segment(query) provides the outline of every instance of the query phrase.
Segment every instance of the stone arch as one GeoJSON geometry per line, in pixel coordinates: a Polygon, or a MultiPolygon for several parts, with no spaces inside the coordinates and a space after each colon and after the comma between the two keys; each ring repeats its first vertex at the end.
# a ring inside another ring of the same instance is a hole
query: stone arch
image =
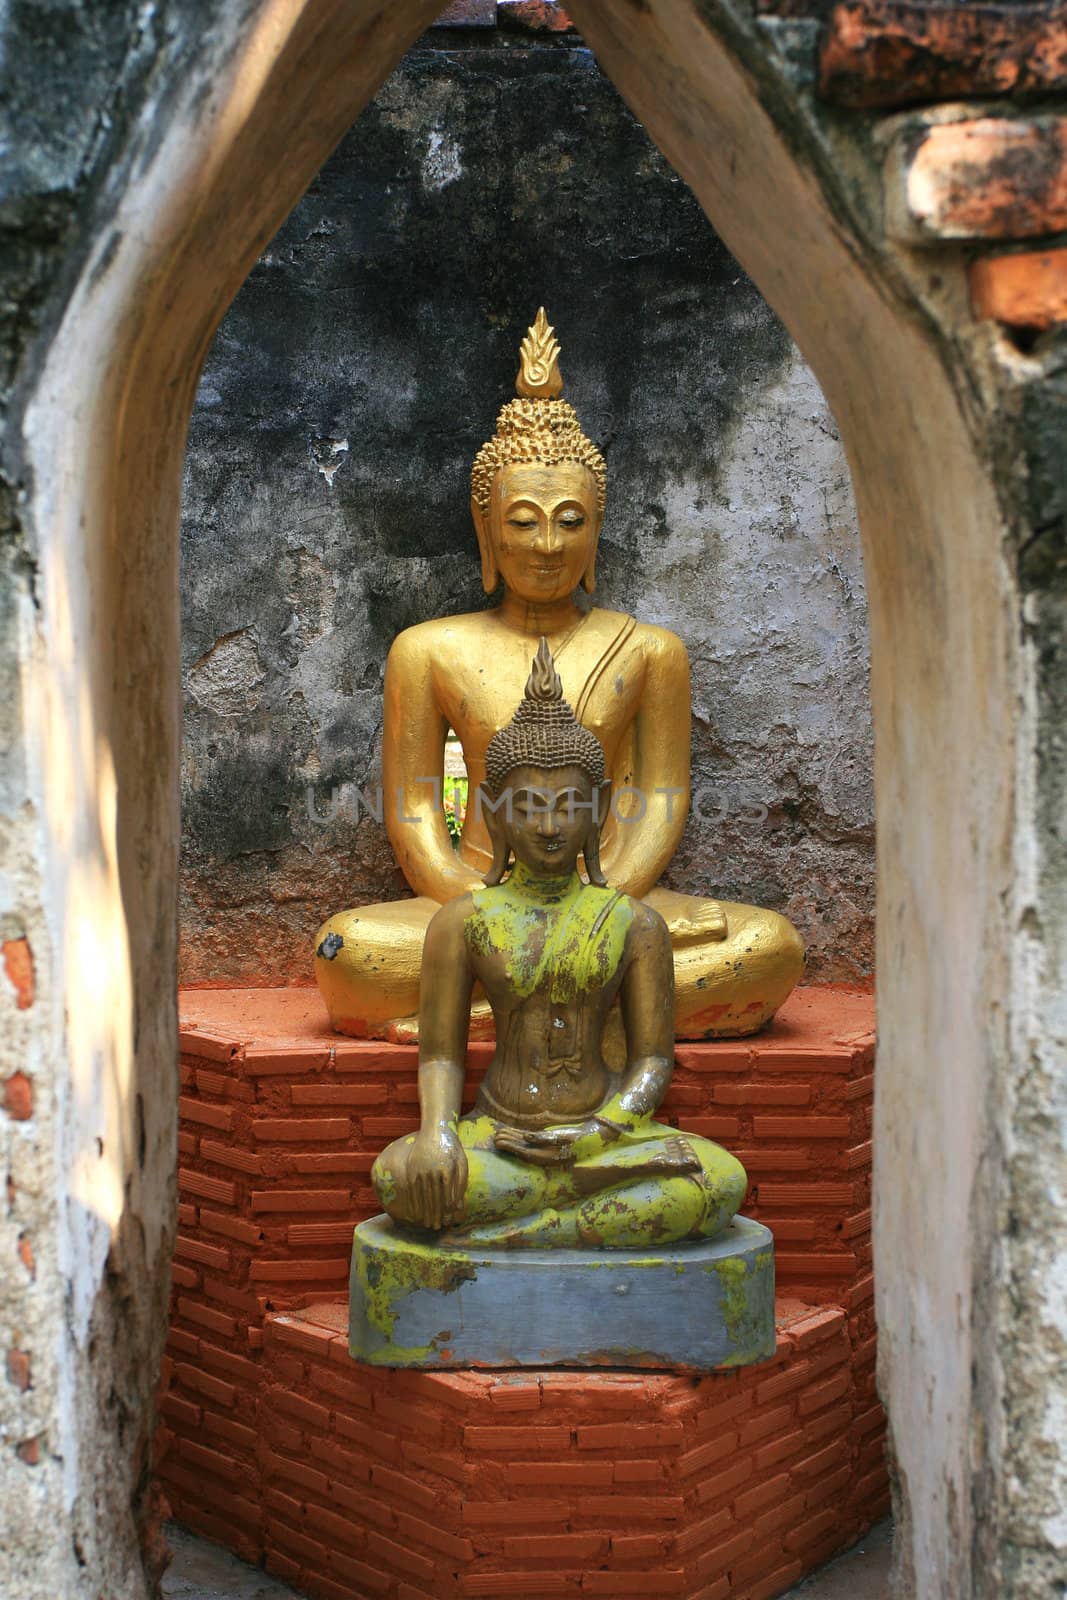
{"type": "MultiPolygon", "coordinates": [[[[59,1076],[52,1182],[59,1225],[56,1284],[69,1282],[65,1400],[56,1379],[57,1452],[67,1457],[67,1506],[98,1503],[116,1528],[115,1552],[87,1552],[87,1570],[113,1595],[138,1595],[131,1504],[165,1322],[164,1267],[172,1242],[178,686],[176,538],[181,459],[196,377],[213,329],[260,250],[343,132],[440,5],[434,0],[260,0],[225,10],[153,105],[98,196],[90,244],[26,413],[25,452],[40,547],[38,641],[27,688],[40,730],[33,790],[46,830],[39,857],[47,967],[37,1028],[59,1076]],[[103,1351],[127,1369],[120,1409],[103,1351]]],[[[878,249],[841,146],[813,122],[752,19],[725,0],[574,0],[571,10],[601,62],[799,343],[835,410],[853,471],[869,578],[879,835],[878,976],[882,1024],[875,1180],[882,1374],[896,1454],[904,1581],[943,1597],[980,1592],[971,1559],[987,1497],[996,1491],[996,1440],[980,1434],[978,1414],[993,1399],[995,1318],[981,1315],[997,1245],[996,1082],[1005,1057],[1009,986],[1006,893],[1011,880],[1015,607],[979,399],[965,380],[949,334],[924,305],[904,262],[878,249]]],[[[73,1570],[55,1588],[82,1593],[73,1570]]]]}

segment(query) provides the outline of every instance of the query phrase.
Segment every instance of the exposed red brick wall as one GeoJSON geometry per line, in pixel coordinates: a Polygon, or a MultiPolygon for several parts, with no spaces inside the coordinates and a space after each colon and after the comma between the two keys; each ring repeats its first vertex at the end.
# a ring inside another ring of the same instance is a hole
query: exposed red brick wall
{"type": "MultiPolygon", "coordinates": [[[[738,1151],[752,1179],[746,1210],[775,1231],[785,1333],[773,1364],[699,1380],[664,1375],[375,1373],[351,1363],[343,1342],[352,1225],[379,1209],[367,1176],[376,1152],[417,1121],[415,1049],[339,1038],[328,1032],[314,991],[190,991],[182,996],[182,1080],[178,1242],[159,1449],[160,1478],[180,1520],[325,1597],[558,1593],[625,1594],[624,1572],[661,1585],[632,1593],[770,1595],[781,1573],[805,1570],[863,1530],[883,1504],[882,1418],[874,1387],[875,1349],[869,1239],[873,1002],[866,996],[823,990],[800,991],[770,1032],[748,1042],[678,1046],[679,1064],[663,1114],[738,1151]],[[515,1589],[502,1573],[545,1570],[551,1560],[560,1588],[515,1589]],[[560,1485],[579,1468],[593,1477],[572,1496],[535,1492],[549,1470],[560,1485]],[[529,1530],[519,1502],[552,1501],[554,1514],[529,1530]],[[469,1504],[500,1506],[481,1527],[451,1512],[469,1504]],[[833,1518],[818,1500],[825,1484],[846,1469],[850,1491],[832,1487],[833,1518]],[[419,1496],[433,1495],[442,1512],[417,1530],[419,1496]],[[435,1526],[449,1532],[448,1547],[425,1536],[435,1526]],[[521,1457],[512,1459],[507,1440],[521,1440],[521,1457]],[[748,1529],[765,1530],[742,1551],[748,1529]],[[635,1510],[653,1502],[663,1516],[635,1510]]],[[[468,1101],[493,1045],[472,1045],[468,1101]]]]}

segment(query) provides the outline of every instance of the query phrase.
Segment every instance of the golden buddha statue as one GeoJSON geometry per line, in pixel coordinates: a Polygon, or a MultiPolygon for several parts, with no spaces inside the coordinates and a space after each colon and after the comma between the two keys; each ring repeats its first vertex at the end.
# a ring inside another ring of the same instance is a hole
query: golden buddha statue
{"type": "Polygon", "coordinates": [[[602,747],[567,705],[544,638],[515,718],[487,743],[482,807],[494,853],[485,886],[449,899],[431,918],[424,944],[420,998],[420,1131],[395,1140],[377,1160],[371,1176],[380,1200],[395,1223],[434,1230],[442,1245],[511,1248],[642,1248],[715,1237],[730,1224],[746,1190],[741,1163],[718,1145],[651,1120],[670,1083],[673,1064],[672,949],[666,923],[650,905],[607,886],[598,856],[609,791],[602,747]],[[472,996],[476,983],[486,992],[496,1023],[496,1048],[472,1112],[460,1117],[472,996]],[[606,1061],[602,1042],[610,1009],[619,1001],[626,1049],[623,1070],[616,1074],[606,1061]],[[590,882],[576,872],[581,852],[590,882]]]}
{"type": "MultiPolygon", "coordinates": [[[[454,849],[441,803],[446,739],[451,727],[461,742],[472,795],[484,781],[487,748],[521,695],[530,654],[539,637],[547,636],[569,703],[603,748],[615,798],[599,842],[603,869],[614,884],[665,919],[674,955],[674,1034],[685,1040],[752,1034],[768,1021],[799,980],[805,953],[793,925],[774,911],[680,894],[657,886],[682,836],[689,803],[690,695],[687,651],[675,634],[626,615],[575,602],[579,587],[592,596],[606,487],[606,465],[562,394],[558,344],[542,310],[522,343],[516,398],[500,411],[496,434],[479,452],[473,465],[471,503],[487,594],[504,587],[502,604],[486,611],[431,620],[402,631],[390,650],[386,668],[383,746],[384,814],[389,836],[414,898],[348,910],[329,918],[316,937],[315,973],[335,1030],[359,1037],[416,1038],[420,963],[428,925],[440,905],[481,885],[494,857],[486,817],[470,806],[454,849]]],[[[472,1031],[491,1029],[489,1006],[475,990],[472,1031]]]]}

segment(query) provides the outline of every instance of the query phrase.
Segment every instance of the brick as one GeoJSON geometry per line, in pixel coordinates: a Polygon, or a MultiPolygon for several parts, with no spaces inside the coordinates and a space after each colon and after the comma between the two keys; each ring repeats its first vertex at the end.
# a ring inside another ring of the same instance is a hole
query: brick
{"type": "Polygon", "coordinates": [[[259,1435],[255,1429],[236,1422],[231,1418],[205,1410],[202,1417],[201,1426],[208,1431],[253,1454],[258,1449],[259,1435]]]}
{"type": "Polygon", "coordinates": [[[873,1142],[869,1140],[846,1151],[846,1164],[849,1170],[856,1170],[871,1165],[873,1157],[873,1142]]]}
{"type": "Polygon", "coordinates": [[[488,1392],[490,1401],[496,1411],[526,1412],[539,1410],[541,1406],[541,1385],[537,1378],[521,1377],[513,1380],[509,1378],[493,1384],[488,1392]]]}
{"type": "Polygon", "coordinates": [[[752,1477],[755,1470],[754,1460],[750,1455],[736,1461],[722,1472],[713,1473],[697,1488],[696,1495],[697,1503],[702,1506],[710,1502],[715,1502],[730,1496],[735,1489],[752,1477]]]}
{"type": "Polygon", "coordinates": [[[845,1395],[851,1387],[852,1375],[847,1370],[814,1388],[807,1390],[799,1396],[797,1406],[800,1417],[807,1417],[831,1404],[845,1395]]]}
{"type": "Polygon", "coordinates": [[[34,1096],[32,1082],[28,1076],[21,1071],[17,1071],[4,1081],[4,1107],[8,1116],[14,1121],[26,1121],[32,1117],[34,1096]]]}
{"type": "Polygon", "coordinates": [[[497,0],[452,0],[434,20],[433,26],[442,28],[459,27],[472,27],[495,28],[497,20],[497,0]]]}
{"type": "Polygon", "coordinates": [[[293,1172],[310,1174],[345,1173],[368,1174],[376,1158],[375,1152],[349,1151],[336,1152],[294,1152],[285,1156],[288,1166],[293,1172]]]}
{"type": "Polygon", "coordinates": [[[221,1370],[230,1378],[242,1384],[258,1388],[262,1375],[262,1370],[259,1365],[227,1349],[217,1347],[202,1338],[200,1342],[200,1361],[221,1370]]]}
{"type": "Polygon", "coordinates": [[[750,1586],[747,1591],[747,1600],[774,1600],[785,1593],[804,1572],[804,1565],[801,1561],[796,1560],[777,1567],[775,1571],[750,1586]]]}
{"type": "Polygon", "coordinates": [[[845,1320],[842,1310],[835,1306],[814,1311],[812,1314],[789,1325],[789,1331],[796,1349],[803,1350],[843,1332],[845,1320]]]}
{"type": "Polygon", "coordinates": [[[888,221],[893,235],[909,242],[1026,238],[1067,229],[1067,119],[1050,115],[1008,118],[982,117],[936,123],[918,115],[903,120],[890,145],[887,160],[888,221]]]}
{"type": "Polygon", "coordinates": [[[179,1226],[184,1228],[195,1227],[198,1221],[199,1209],[194,1203],[179,1203],[177,1207],[177,1217],[179,1226]]]}
{"type": "Polygon", "coordinates": [[[299,1189],[293,1190],[271,1189],[262,1191],[253,1191],[251,1197],[251,1208],[253,1212],[287,1212],[332,1211],[345,1210],[349,1205],[349,1191],[345,1189],[299,1189]]]}
{"type": "Polygon", "coordinates": [[[483,1596],[489,1597],[520,1596],[527,1600],[551,1600],[557,1596],[573,1596],[581,1593],[578,1580],[567,1575],[541,1571],[536,1573],[536,1588],[531,1591],[532,1575],[528,1570],[472,1573],[463,1573],[460,1579],[462,1595],[474,1597],[483,1596]]]}
{"type": "Polygon", "coordinates": [[[222,1452],[214,1450],[188,1439],[178,1439],[177,1449],[182,1458],[198,1469],[233,1481],[246,1475],[246,1471],[236,1459],[222,1452]]]}
{"type": "Polygon", "coordinates": [[[759,1484],[737,1496],[734,1509],[738,1521],[743,1524],[759,1512],[785,1496],[789,1490],[790,1482],[789,1474],[785,1473],[759,1484]]]}
{"type": "Polygon", "coordinates": [[[436,1567],[433,1561],[405,1546],[399,1544],[376,1531],[370,1531],[367,1536],[367,1548],[369,1552],[378,1556],[385,1564],[387,1570],[393,1571],[399,1569],[432,1584],[436,1578],[436,1567]]]}
{"type": "Polygon", "coordinates": [[[595,1571],[584,1573],[582,1579],[582,1593],[611,1596],[634,1595],[657,1595],[680,1596],[684,1595],[685,1575],[681,1569],[672,1568],[639,1572],[595,1571]]]}
{"type": "Polygon", "coordinates": [[[832,1046],[795,1046],[778,1049],[756,1045],[756,1068],[759,1073],[795,1074],[810,1080],[813,1074],[845,1075],[851,1070],[854,1052],[848,1048],[832,1046]]]}
{"type": "Polygon", "coordinates": [[[720,1044],[709,1042],[675,1045],[675,1062],[684,1070],[702,1074],[719,1072],[736,1073],[749,1071],[753,1063],[752,1050],[744,1046],[720,1044]]]}
{"type": "Polygon", "coordinates": [[[367,1139],[394,1139],[416,1131],[418,1119],[407,1116],[369,1116],[363,1118],[363,1132],[367,1139]]]}
{"type": "Polygon", "coordinates": [[[180,1129],[177,1136],[177,1147],[179,1156],[195,1157],[199,1148],[199,1139],[195,1134],[187,1130],[180,1129]]]}
{"type": "Polygon", "coordinates": [[[201,1419],[201,1408],[179,1395],[170,1393],[164,1395],[160,1403],[161,1410],[177,1425],[188,1428],[197,1427],[201,1419]]]}
{"type": "Polygon", "coordinates": [[[463,1430],[464,1447],[476,1452],[486,1450],[491,1451],[532,1450],[544,1452],[569,1449],[571,1439],[571,1429],[564,1427],[523,1427],[466,1425],[463,1430]]]}
{"type": "Polygon", "coordinates": [[[661,1460],[653,1459],[620,1460],[614,1463],[614,1482],[622,1484],[651,1483],[661,1481],[665,1475],[664,1464],[661,1460]]]}
{"type": "MultiPolygon", "coordinates": [[[[596,1486],[607,1487],[613,1482],[614,1464],[610,1461],[583,1460],[576,1462],[510,1462],[500,1465],[499,1469],[502,1477],[511,1484],[522,1487],[587,1488],[596,1486]]],[[[523,1501],[524,1508],[529,1502],[523,1501]]]]}
{"type": "Polygon", "coordinates": [[[857,1263],[853,1253],[814,1253],[775,1252],[775,1269],[777,1278],[798,1277],[813,1281],[828,1278],[847,1278],[855,1274],[857,1263]]]}
{"type": "Polygon", "coordinates": [[[388,1102],[389,1088],[385,1083],[343,1083],[339,1084],[294,1084],[290,1090],[292,1106],[382,1106],[388,1102]]]}
{"type": "Polygon", "coordinates": [[[275,1406],[324,1435],[328,1434],[330,1427],[330,1413],[328,1409],[299,1395],[277,1390],[273,1394],[273,1402],[275,1406]]]}
{"type": "Polygon", "coordinates": [[[870,1207],[844,1220],[842,1227],[842,1233],[845,1238],[856,1238],[870,1233],[872,1222],[872,1212],[870,1207]]]}
{"type": "Polygon", "coordinates": [[[302,1564],[323,1570],[327,1565],[329,1554],[326,1546],[291,1528],[282,1521],[271,1520],[268,1524],[267,1533],[268,1548],[271,1542],[276,1543],[284,1550],[290,1551],[301,1559],[302,1564]]]}
{"type": "Polygon", "coordinates": [[[438,1521],[431,1521],[402,1509],[395,1509],[394,1513],[398,1534],[437,1551],[455,1563],[466,1563],[474,1560],[474,1548],[470,1540],[456,1535],[438,1521]]]}
{"type": "Polygon", "coordinates": [[[248,1046],[244,1052],[244,1072],[251,1077],[278,1075],[299,1075],[326,1070],[330,1063],[331,1047],[324,1045],[315,1044],[306,1047],[292,1046],[284,1048],[248,1046]]]}
{"type": "Polygon", "coordinates": [[[196,1322],[225,1337],[234,1338],[238,1329],[235,1320],[228,1315],[180,1296],[178,1302],[178,1314],[188,1320],[196,1322]]]}
{"type": "Polygon", "coordinates": [[[179,1168],[178,1179],[179,1191],[195,1194],[216,1202],[232,1206],[236,1203],[236,1185],[230,1181],[213,1178],[189,1168],[179,1168]]]}
{"type": "Polygon", "coordinates": [[[200,1274],[194,1269],[177,1262],[171,1262],[171,1284],[179,1288],[194,1289],[200,1286],[200,1274]]]}
{"type": "MultiPolygon", "coordinates": [[[[310,1382],[314,1388],[326,1391],[330,1395],[333,1406],[340,1403],[359,1412],[369,1411],[371,1406],[371,1394],[368,1388],[357,1381],[350,1381],[343,1373],[331,1368],[312,1366],[309,1373],[310,1382]]],[[[352,1368],[353,1364],[348,1357],[348,1367],[352,1368]]]]}
{"type": "Polygon", "coordinates": [[[740,1443],[742,1447],[765,1438],[768,1434],[789,1426],[794,1416],[792,1405],[788,1404],[769,1410],[759,1410],[752,1418],[742,1423],[739,1432],[740,1443]]]}
{"type": "Polygon", "coordinates": [[[874,1073],[869,1073],[864,1076],[852,1080],[845,1088],[845,1099],[850,1102],[858,1100],[871,1099],[873,1096],[874,1082],[874,1073]]]}
{"type": "Polygon", "coordinates": [[[179,1117],[184,1120],[206,1125],[219,1130],[228,1131],[232,1128],[233,1110],[229,1107],[213,1105],[190,1096],[181,1095],[179,1099],[179,1117]]]}
{"type": "Polygon", "coordinates": [[[792,1116],[758,1115],[753,1118],[754,1137],[772,1139],[793,1137],[807,1139],[843,1138],[849,1135],[851,1128],[851,1119],[847,1116],[792,1116]]]}
{"type": "Polygon", "coordinates": [[[788,1149],[778,1148],[772,1149],[747,1147],[743,1149],[739,1148],[733,1152],[749,1174],[768,1172],[775,1174],[794,1171],[801,1172],[810,1170],[816,1163],[813,1153],[805,1149],[788,1149]]]}
{"type": "Polygon", "coordinates": [[[1053,93],[1067,88],[1067,42],[1061,14],[1056,6],[995,4],[937,6],[918,0],[847,0],[833,8],[823,40],[820,64],[820,91],[823,97],[850,108],[899,107],[914,103],[1017,94],[1053,93]]]}
{"type": "Polygon", "coordinates": [[[244,1316],[257,1318],[260,1313],[260,1307],[256,1295],[248,1290],[235,1288],[228,1283],[205,1275],[203,1282],[203,1291],[207,1297],[232,1307],[244,1316]]]}
{"type": "Polygon", "coordinates": [[[420,1480],[380,1464],[374,1464],[370,1469],[370,1482],[391,1499],[418,1505],[429,1514],[443,1510],[441,1494],[420,1480]]]}
{"type": "Polygon", "coordinates": [[[813,1092],[811,1084],[768,1084],[735,1083],[715,1085],[712,1090],[712,1098],[716,1103],[750,1107],[766,1105],[781,1106],[804,1106],[810,1103],[813,1092]]]}
{"type": "Polygon", "coordinates": [[[20,1011],[30,1009],[34,1003],[35,993],[35,972],[31,945],[24,936],[3,941],[2,954],[5,974],[15,993],[16,1009],[20,1011]]]}
{"type": "Polygon", "coordinates": [[[813,1517],[808,1517],[786,1533],[783,1538],[784,1547],[790,1551],[806,1548],[818,1543],[821,1539],[841,1527],[841,1512],[835,1507],[813,1517]]]}
{"type": "Polygon", "coordinates": [[[685,1431],[681,1423],[642,1424],[610,1423],[605,1424],[579,1425],[576,1431],[576,1438],[579,1449],[639,1449],[682,1445],[685,1431]]]}
{"type": "Polygon", "coordinates": [[[286,1118],[271,1117],[254,1120],[252,1124],[252,1135],[258,1140],[266,1142],[324,1142],[345,1140],[351,1136],[351,1120],[345,1117],[301,1118],[286,1118]]]}
{"type": "Polygon", "coordinates": [[[676,1471],[683,1478],[695,1472],[704,1471],[719,1461],[732,1455],[736,1449],[739,1442],[737,1433],[732,1432],[720,1435],[706,1443],[684,1453],[676,1459],[676,1471]]]}
{"type": "Polygon", "coordinates": [[[804,1429],[795,1429],[783,1434],[756,1450],[755,1464],[757,1472],[763,1472],[803,1450],[808,1442],[804,1429]]]}
{"type": "Polygon", "coordinates": [[[840,1440],[832,1445],[806,1458],[792,1467],[789,1476],[791,1481],[795,1480],[801,1483],[834,1471],[841,1463],[842,1459],[847,1453],[846,1441],[840,1440]]]}
{"type": "Polygon", "coordinates": [[[254,1282],[329,1282],[346,1281],[349,1275],[350,1265],[348,1258],[323,1260],[284,1260],[252,1261],[249,1268],[249,1279],[254,1282]]]}
{"type": "Polygon", "coordinates": [[[842,1439],[847,1436],[851,1420],[852,1402],[850,1401],[834,1409],[820,1414],[806,1424],[805,1432],[809,1447],[813,1447],[828,1439],[842,1439]]]}
{"type": "Polygon", "coordinates": [[[236,1391],[232,1385],[185,1363],[176,1363],[174,1373],[176,1380],[185,1386],[208,1396],[219,1404],[230,1407],[235,1403],[236,1391]]]}
{"type": "Polygon", "coordinates": [[[702,1579],[711,1576],[729,1572],[734,1563],[740,1560],[747,1554],[755,1540],[755,1534],[750,1530],[745,1530],[732,1539],[723,1544],[718,1544],[699,1558],[696,1564],[697,1576],[702,1579]]]}
{"type": "Polygon", "coordinates": [[[208,1245],[198,1240],[179,1234],[175,1246],[175,1253],[219,1270],[228,1270],[230,1263],[230,1254],[227,1250],[208,1245]]]}
{"type": "MultiPolygon", "coordinates": [[[[520,1521],[523,1525],[537,1522],[552,1524],[565,1523],[570,1513],[570,1504],[567,1500],[524,1498],[520,1500],[464,1501],[462,1513],[464,1524],[474,1528],[509,1527],[520,1521]]],[[[550,1472],[551,1464],[546,1463],[545,1470],[550,1472]]]]}
{"type": "Polygon", "coordinates": [[[195,1357],[199,1355],[200,1342],[199,1338],[185,1330],[179,1329],[171,1325],[167,1335],[167,1349],[195,1357]]]}
{"type": "Polygon", "coordinates": [[[220,1233],[252,1248],[256,1247],[262,1243],[265,1237],[262,1228],[253,1223],[206,1208],[200,1207],[200,1225],[208,1231],[220,1233]]]}
{"type": "Polygon", "coordinates": [[[253,1101],[255,1092],[252,1086],[223,1073],[198,1069],[194,1073],[196,1087],[201,1094],[213,1095],[218,1097],[239,1098],[246,1101],[253,1101]]]}
{"type": "Polygon", "coordinates": [[[234,1168],[251,1175],[258,1175],[262,1168],[262,1158],[252,1151],[225,1145],[205,1138],[200,1140],[200,1154],[202,1159],[209,1162],[234,1168]]]}
{"type": "Polygon", "coordinates": [[[694,1520],[687,1520],[686,1525],[676,1536],[673,1545],[673,1553],[680,1557],[704,1547],[719,1539],[729,1530],[736,1527],[732,1507],[724,1507],[710,1515],[694,1520]]]}
{"type": "Polygon", "coordinates": [[[286,1241],[291,1247],[298,1248],[309,1246],[351,1245],[354,1226],[354,1220],[305,1224],[292,1224],[287,1228],[286,1241]]]}
{"type": "Polygon", "coordinates": [[[850,1310],[872,1298],[874,1294],[874,1275],[868,1274],[853,1285],[848,1295],[848,1306],[850,1310]]]}
{"type": "Polygon", "coordinates": [[[681,1518],[685,1512],[685,1503],[683,1498],[676,1496],[647,1495],[643,1496],[617,1494],[608,1496],[595,1495],[582,1497],[578,1502],[581,1515],[609,1519],[612,1525],[629,1520],[656,1520],[669,1521],[681,1518]]]}
{"type": "Polygon", "coordinates": [[[851,1184],[823,1183],[780,1184],[767,1182],[759,1185],[759,1199],[761,1206],[817,1208],[824,1207],[845,1208],[853,1203],[853,1189],[851,1184]]]}
{"type": "Polygon", "coordinates": [[[612,1534],[610,1538],[611,1555],[619,1560],[639,1562],[647,1564],[661,1560],[672,1545],[673,1534],[650,1533],[648,1534],[612,1534]]]}

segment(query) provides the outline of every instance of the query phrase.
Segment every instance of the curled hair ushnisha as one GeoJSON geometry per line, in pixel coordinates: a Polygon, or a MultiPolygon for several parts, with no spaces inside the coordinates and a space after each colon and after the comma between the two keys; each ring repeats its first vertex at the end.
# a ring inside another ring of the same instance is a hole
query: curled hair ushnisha
{"type": "Polygon", "coordinates": [[[555,465],[566,462],[584,466],[592,472],[597,486],[598,511],[603,512],[606,495],[606,463],[596,446],[584,435],[573,407],[559,397],[563,385],[558,363],[560,348],[542,307],[523,341],[516,385],[518,397],[505,405],[498,415],[495,436],[482,446],[474,460],[471,476],[471,497],[483,512],[488,510],[494,476],[501,467],[514,463],[555,465]]]}
{"type": "Polygon", "coordinates": [[[604,752],[599,740],[579,723],[563,694],[546,638],[542,636],[522,700],[511,721],[494,735],[488,745],[485,758],[486,786],[495,798],[503,791],[508,775],[518,767],[527,766],[550,770],[574,765],[586,774],[594,788],[604,783],[605,777],[604,752]]]}

